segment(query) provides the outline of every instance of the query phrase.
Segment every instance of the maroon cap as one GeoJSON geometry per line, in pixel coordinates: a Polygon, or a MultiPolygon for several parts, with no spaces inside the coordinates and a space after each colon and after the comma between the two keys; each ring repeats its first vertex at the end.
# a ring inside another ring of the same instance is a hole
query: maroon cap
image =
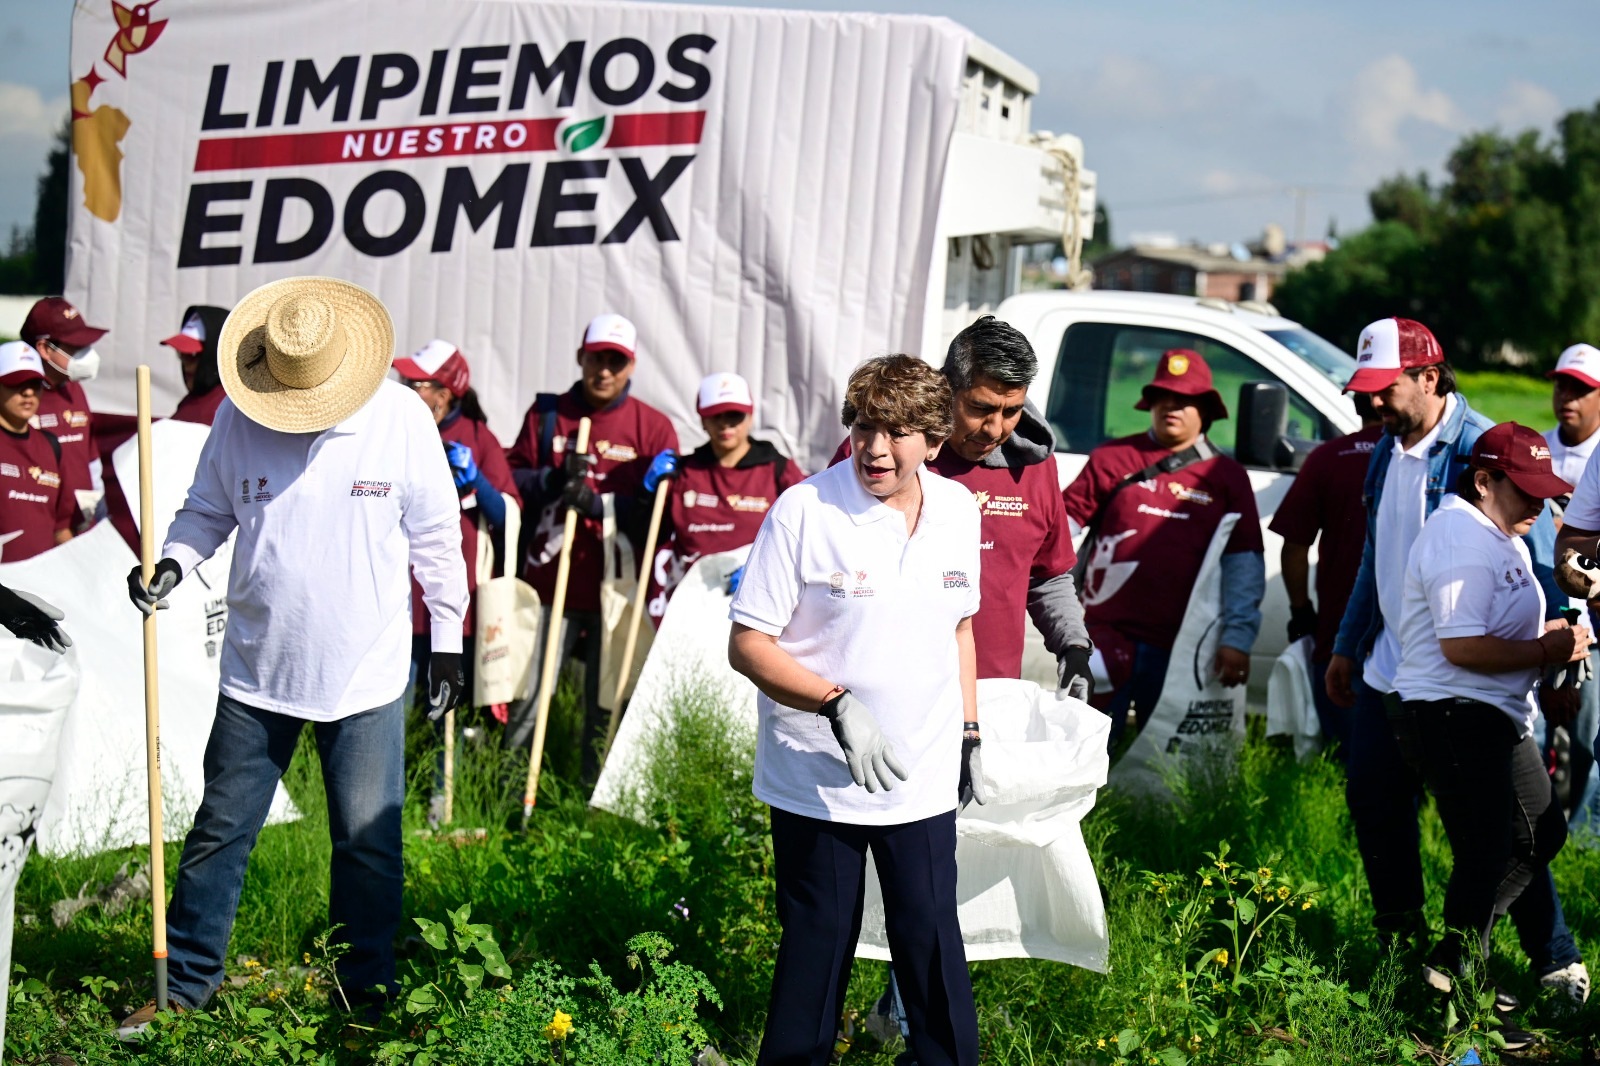
{"type": "Polygon", "coordinates": [[[1210,367],[1196,351],[1177,348],[1164,352],[1154,378],[1144,386],[1141,399],[1134,405],[1135,409],[1144,411],[1152,408],[1152,391],[1163,391],[1199,399],[1199,407],[1213,421],[1229,418],[1226,406],[1220,394],[1214,387],[1210,367]]]}
{"type": "Polygon", "coordinates": [[[402,379],[413,382],[432,381],[447,389],[458,399],[467,392],[470,384],[470,369],[463,355],[453,344],[439,338],[429,342],[411,356],[394,359],[393,367],[402,379]]]}
{"type": "Polygon", "coordinates": [[[1373,322],[1364,328],[1358,342],[1357,369],[1345,388],[1346,392],[1380,392],[1395,382],[1405,370],[1440,364],[1445,361],[1442,349],[1432,332],[1422,323],[1405,318],[1391,317],[1373,322]]]}
{"type": "Polygon", "coordinates": [[[1478,469],[1503,471],[1512,482],[1525,493],[1538,498],[1549,498],[1571,494],[1573,486],[1554,474],[1550,451],[1544,437],[1534,430],[1513,422],[1506,422],[1494,426],[1482,434],[1474,445],[1469,465],[1478,469]]]}
{"type": "Polygon", "coordinates": [[[89,325],[76,307],[62,297],[43,297],[35,303],[26,317],[20,331],[21,339],[36,347],[41,340],[48,340],[78,348],[92,345],[108,332],[89,325]]]}

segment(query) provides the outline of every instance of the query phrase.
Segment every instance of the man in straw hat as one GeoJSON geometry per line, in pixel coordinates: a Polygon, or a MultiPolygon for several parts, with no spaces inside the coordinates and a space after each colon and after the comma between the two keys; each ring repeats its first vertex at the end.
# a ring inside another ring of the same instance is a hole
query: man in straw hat
{"type": "MultiPolygon", "coordinates": [[[[328,799],[332,844],[330,918],[350,947],[339,963],[340,987],[358,1004],[376,986],[395,987],[393,939],[401,917],[404,706],[411,644],[410,573],[419,581],[431,619],[430,711],[436,718],[459,702],[466,585],[457,494],[433,418],[415,392],[386,378],[393,355],[393,326],[383,303],[358,285],[304,276],[270,283],[247,295],[225,320],[218,346],[218,364],[227,399],[219,409],[183,508],[175,516],[149,587],[132,570],[129,594],[142,611],[152,612],[187,573],[237,531],[229,588],[230,620],[221,662],[220,698],[205,757],[206,790],[185,845],[169,913],[169,995],[180,1008],[201,1007],[219,987],[247,859],[305,722],[313,723],[328,799]]],[[[124,1021],[118,1034],[135,1034],[155,1013],[151,1003],[124,1021]]]]}

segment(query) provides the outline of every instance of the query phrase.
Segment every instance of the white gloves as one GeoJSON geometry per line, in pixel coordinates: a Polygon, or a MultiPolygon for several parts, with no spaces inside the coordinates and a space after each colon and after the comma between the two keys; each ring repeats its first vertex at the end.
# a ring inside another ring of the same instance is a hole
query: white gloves
{"type": "Polygon", "coordinates": [[[842,750],[853,781],[871,792],[892,790],[897,778],[902,782],[909,777],[869,709],[847,691],[837,699],[835,715],[829,720],[832,731],[842,750]]]}
{"type": "Polygon", "coordinates": [[[1569,548],[1563,551],[1555,569],[1555,575],[1558,586],[1570,596],[1589,600],[1600,594],[1600,562],[1581,554],[1573,549],[1569,548]]]}

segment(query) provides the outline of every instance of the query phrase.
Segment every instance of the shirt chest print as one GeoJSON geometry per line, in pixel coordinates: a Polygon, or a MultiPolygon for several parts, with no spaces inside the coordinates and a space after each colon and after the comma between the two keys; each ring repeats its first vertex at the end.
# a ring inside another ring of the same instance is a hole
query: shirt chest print
{"type": "Polygon", "coordinates": [[[1030,506],[1022,495],[999,495],[986,490],[975,490],[973,496],[980,509],[981,517],[997,516],[1012,517],[1024,517],[1030,506]]]}

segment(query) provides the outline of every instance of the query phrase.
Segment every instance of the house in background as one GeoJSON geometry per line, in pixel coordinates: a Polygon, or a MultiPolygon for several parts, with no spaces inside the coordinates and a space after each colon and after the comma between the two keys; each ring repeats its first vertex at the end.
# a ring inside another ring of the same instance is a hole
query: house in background
{"type": "Polygon", "coordinates": [[[1270,301],[1279,282],[1292,269],[1323,258],[1329,246],[1324,241],[1286,244],[1281,228],[1271,224],[1259,241],[1246,244],[1180,244],[1175,239],[1137,241],[1130,247],[1104,255],[1092,262],[1095,289],[1150,292],[1218,298],[1230,301],[1270,301]]]}

